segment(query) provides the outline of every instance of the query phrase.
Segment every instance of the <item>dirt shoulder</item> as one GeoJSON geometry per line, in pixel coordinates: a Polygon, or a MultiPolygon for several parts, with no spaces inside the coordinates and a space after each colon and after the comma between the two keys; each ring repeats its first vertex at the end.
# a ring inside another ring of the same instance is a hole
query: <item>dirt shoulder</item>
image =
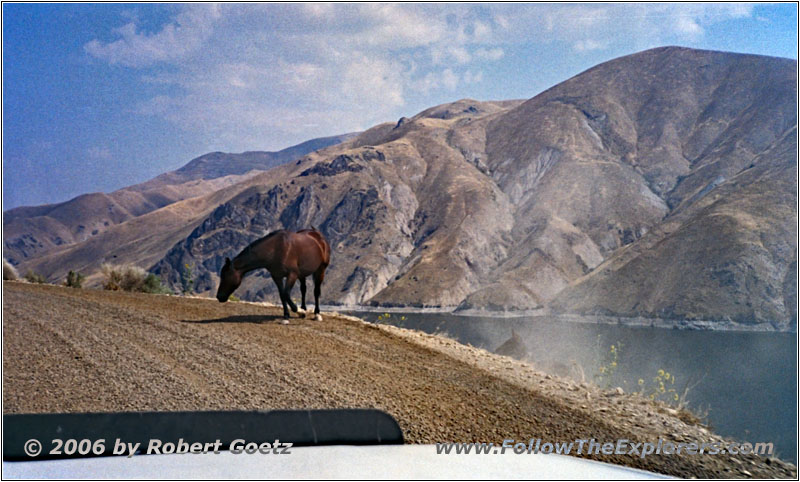
{"type": "MultiPolygon", "coordinates": [[[[278,308],[245,303],[219,303],[214,300],[76,289],[3,281],[3,413],[175,410],[255,410],[317,408],[378,408],[397,418],[409,443],[526,441],[534,437],[556,443],[591,438],[604,443],[625,439],[637,442],[714,442],[722,439],[704,428],[683,423],[675,413],[631,395],[621,395],[545,375],[520,362],[436,336],[389,326],[373,325],[345,315],[325,314],[322,322],[296,318],[287,326],[277,324],[278,308]]],[[[774,458],[722,455],[591,456],[598,460],[684,477],[714,478],[718,477],[797,478],[797,468],[774,458]]]]}

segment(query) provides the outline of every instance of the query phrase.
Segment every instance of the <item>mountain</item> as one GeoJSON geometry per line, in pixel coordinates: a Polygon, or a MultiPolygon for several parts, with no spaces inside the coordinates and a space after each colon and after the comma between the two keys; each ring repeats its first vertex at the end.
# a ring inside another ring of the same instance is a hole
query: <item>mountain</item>
{"type": "Polygon", "coordinates": [[[242,175],[254,170],[265,171],[314,151],[336,144],[355,137],[356,133],[313,139],[291,147],[275,152],[254,151],[237,154],[214,152],[196,158],[177,170],[162,175],[154,179],[147,187],[150,188],[159,181],[166,184],[175,184],[184,183],[195,180],[208,180],[233,175],[242,175]]]}
{"type": "MultiPolygon", "coordinates": [[[[412,117],[374,127],[346,141],[309,154],[214,193],[163,208],[99,233],[93,246],[83,243],[24,264],[54,277],[79,264],[93,269],[110,254],[145,265],[176,287],[186,265],[191,266],[200,293],[214,292],[225,256],[233,256],[253,240],[276,228],[318,227],[328,238],[334,251],[322,295],[324,302],[418,307],[438,306],[461,310],[543,311],[552,313],[769,323],[776,329],[796,329],[797,203],[796,60],[667,47],[642,52],[600,64],[526,101],[482,102],[467,99],[430,108],[412,117]],[[187,212],[180,217],[169,210],[180,208],[187,212]]],[[[275,296],[272,282],[261,272],[246,278],[237,295],[251,300],[275,296]]]]}
{"type": "Polygon", "coordinates": [[[796,62],[791,60],[674,48],[661,48],[617,59],[598,66],[548,90],[491,124],[487,132],[487,155],[492,176],[515,204],[514,249],[495,273],[497,281],[466,299],[465,307],[497,303],[497,293],[511,293],[499,303],[504,307],[549,305],[557,311],[676,318],[732,319],[739,322],[795,320],[791,291],[795,280],[797,211],[796,104],[796,62]]]}
{"type": "Polygon", "coordinates": [[[248,152],[237,154],[215,152],[198,157],[177,170],[165,173],[149,181],[121,189],[109,194],[101,193],[86,194],[62,203],[38,206],[15,208],[3,213],[4,255],[12,264],[19,264],[28,259],[41,256],[56,249],[85,241],[105,231],[110,227],[164,207],[181,200],[215,192],[222,188],[242,181],[260,171],[264,171],[313,151],[341,142],[354,136],[354,133],[344,135],[315,139],[275,152],[248,152]]]}
{"type": "MultiPolygon", "coordinates": [[[[325,300],[349,304],[376,302],[411,305],[457,305],[481,281],[467,271],[462,249],[482,249],[494,259],[502,259],[502,230],[511,225],[511,219],[497,216],[510,210],[503,194],[476,165],[478,158],[466,163],[463,152],[453,145],[453,129],[468,128],[507,112],[520,102],[481,102],[465,100],[427,110],[401,122],[381,124],[342,144],[301,158],[298,162],[277,167],[265,183],[248,189],[219,207],[152,268],[174,286],[179,280],[182,269],[189,264],[197,276],[195,286],[202,292],[216,289],[217,275],[226,256],[235,256],[247,243],[281,226],[292,229],[313,225],[326,234],[333,250],[333,261],[326,274],[325,300]],[[446,285],[440,282],[443,270],[452,281],[446,285]]],[[[239,291],[241,296],[253,299],[271,295],[274,289],[261,272],[247,279],[239,291]]],[[[475,260],[475,268],[485,266],[484,260],[475,260]]]]}
{"type": "MultiPolygon", "coordinates": [[[[796,196],[796,62],[784,59],[663,47],[603,63],[521,104],[487,104],[466,100],[433,108],[397,123],[377,126],[322,158],[306,158],[303,165],[280,173],[274,182],[246,192],[219,208],[154,267],[173,282],[184,264],[199,266],[199,288],[213,291],[223,258],[275,227],[319,226],[332,240],[335,261],[327,281],[328,297],[340,302],[504,310],[550,309],[555,312],[664,318],[733,320],[742,323],[771,322],[779,326],[794,323],[796,196]]],[[[266,278],[255,278],[243,289],[247,297],[260,298],[273,292],[266,278]]]]}

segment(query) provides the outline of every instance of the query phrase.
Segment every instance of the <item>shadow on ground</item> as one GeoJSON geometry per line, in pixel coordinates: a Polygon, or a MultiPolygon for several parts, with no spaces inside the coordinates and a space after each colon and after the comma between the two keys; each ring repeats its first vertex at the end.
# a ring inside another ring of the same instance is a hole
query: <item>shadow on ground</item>
{"type": "Polygon", "coordinates": [[[181,322],[186,323],[206,324],[211,323],[250,323],[261,324],[274,322],[278,322],[283,319],[283,315],[236,315],[222,318],[194,320],[181,320],[181,322]]]}

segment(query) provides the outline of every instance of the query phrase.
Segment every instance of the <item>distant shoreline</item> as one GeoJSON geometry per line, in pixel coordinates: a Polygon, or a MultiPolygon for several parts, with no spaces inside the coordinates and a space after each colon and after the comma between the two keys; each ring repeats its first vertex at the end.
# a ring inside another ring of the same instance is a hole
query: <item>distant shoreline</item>
{"type": "MultiPolygon", "coordinates": [[[[631,317],[603,315],[553,314],[544,309],[511,311],[468,310],[454,311],[457,306],[445,307],[440,306],[416,307],[343,305],[321,304],[321,312],[352,313],[381,313],[400,314],[404,313],[423,314],[440,314],[463,318],[478,317],[492,317],[501,319],[536,318],[545,318],[557,322],[589,324],[622,325],[632,327],[650,327],[654,328],[703,331],[717,331],[761,333],[791,333],[796,334],[798,330],[782,326],[776,328],[770,322],[747,324],[726,320],[683,320],[641,317],[631,317]]],[[[255,302],[242,300],[242,302],[271,307],[280,306],[270,302],[255,302]]],[[[203,295],[196,298],[213,299],[203,295]]],[[[309,303],[308,311],[312,310],[313,304],[309,303]]]]}
{"type": "Polygon", "coordinates": [[[770,323],[745,324],[727,320],[683,320],[656,318],[601,315],[553,314],[544,309],[512,311],[469,310],[455,311],[456,307],[391,307],[352,305],[322,305],[322,310],[346,312],[434,314],[443,314],[467,318],[472,317],[492,317],[505,319],[526,318],[532,317],[541,318],[547,318],[553,321],[573,323],[620,325],[635,327],[651,327],[665,329],[672,329],[706,331],[797,333],[796,329],[779,325],[777,328],[770,323]]]}

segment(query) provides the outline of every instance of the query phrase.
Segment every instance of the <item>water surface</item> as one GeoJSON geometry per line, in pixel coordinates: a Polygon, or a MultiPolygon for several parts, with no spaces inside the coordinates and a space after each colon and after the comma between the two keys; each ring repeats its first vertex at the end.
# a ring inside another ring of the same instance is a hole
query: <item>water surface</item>
{"type": "Polygon", "coordinates": [[[443,334],[460,342],[493,351],[510,338],[513,329],[519,336],[530,360],[543,371],[580,378],[582,371],[587,380],[595,379],[602,367],[609,367],[614,358],[610,348],[613,344],[617,353],[616,371],[610,384],[623,386],[626,392],[638,390],[640,378],[646,388],[655,386],[654,378],[662,370],[674,376],[675,382],[666,385],[681,394],[686,383],[695,385],[687,395],[688,405],[694,412],[707,413],[707,419],[715,433],[748,442],[774,442],[778,457],[797,463],[797,335],[788,333],[698,331],[602,324],[554,322],[543,317],[513,318],[470,317],[427,313],[391,313],[389,317],[373,312],[353,312],[367,321],[378,321],[425,332],[443,334]]]}

